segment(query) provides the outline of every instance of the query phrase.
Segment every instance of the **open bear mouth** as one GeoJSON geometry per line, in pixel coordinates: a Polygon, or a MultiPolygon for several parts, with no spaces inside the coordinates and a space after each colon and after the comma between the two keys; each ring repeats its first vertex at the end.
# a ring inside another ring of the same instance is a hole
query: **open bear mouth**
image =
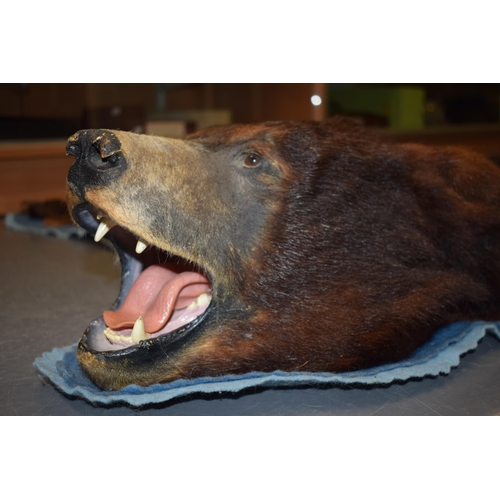
{"type": "Polygon", "coordinates": [[[212,295],[211,283],[206,273],[196,265],[147,243],[115,223],[103,213],[88,203],[83,203],[73,208],[73,216],[75,221],[99,241],[104,237],[112,243],[120,259],[122,269],[120,293],[112,307],[91,323],[82,340],[87,350],[98,352],[132,350],[166,336],[176,337],[187,333],[204,319],[211,303],[212,295]]]}

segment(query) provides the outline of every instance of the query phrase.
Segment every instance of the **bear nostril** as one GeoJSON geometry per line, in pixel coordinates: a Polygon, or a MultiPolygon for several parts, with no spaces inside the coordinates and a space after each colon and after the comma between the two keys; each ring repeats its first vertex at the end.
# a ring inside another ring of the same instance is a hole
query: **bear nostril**
{"type": "Polygon", "coordinates": [[[100,136],[93,142],[92,146],[98,151],[100,155],[103,160],[108,159],[115,156],[120,150],[121,145],[117,138],[113,134],[109,133],[105,133],[100,136]]]}
{"type": "Polygon", "coordinates": [[[121,144],[115,135],[107,131],[105,131],[95,137],[89,146],[86,156],[86,163],[92,168],[100,170],[103,170],[115,167],[120,163],[119,158],[123,156],[120,150],[121,144]]]}
{"type": "Polygon", "coordinates": [[[80,146],[76,143],[69,142],[67,145],[66,150],[66,154],[69,156],[73,156],[77,159],[79,159],[81,155],[81,150],[80,146]]]}
{"type": "Polygon", "coordinates": [[[99,143],[93,143],[89,149],[86,159],[86,161],[91,168],[100,169],[106,169],[114,167],[118,164],[119,158],[118,151],[110,152],[106,152],[104,148],[100,147],[99,143]]]}

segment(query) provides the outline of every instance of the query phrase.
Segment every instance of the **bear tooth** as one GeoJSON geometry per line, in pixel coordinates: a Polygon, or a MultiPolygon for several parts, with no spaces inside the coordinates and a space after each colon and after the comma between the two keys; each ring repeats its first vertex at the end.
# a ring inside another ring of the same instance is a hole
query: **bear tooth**
{"type": "Polygon", "coordinates": [[[109,328],[105,328],[103,332],[104,334],[107,338],[109,340],[112,342],[115,335],[114,332],[109,328]]]}
{"type": "Polygon", "coordinates": [[[140,239],[137,241],[136,250],[135,248],[136,253],[140,254],[141,253],[147,248],[147,243],[146,243],[140,239]]]}
{"type": "Polygon", "coordinates": [[[132,344],[133,342],[130,336],[119,335],[111,329],[110,328],[106,328],[103,332],[106,337],[112,344],[119,343],[121,344],[125,343],[132,344]]]}
{"type": "Polygon", "coordinates": [[[211,297],[209,294],[205,293],[202,294],[197,298],[198,306],[203,306],[208,305],[211,301],[211,297]]]}
{"type": "Polygon", "coordinates": [[[145,331],[144,322],[141,316],[136,321],[132,330],[131,337],[132,341],[135,343],[139,343],[140,340],[144,340],[148,338],[148,336],[146,332],[145,331]]]}
{"type": "Polygon", "coordinates": [[[192,310],[198,307],[201,307],[207,305],[211,302],[211,295],[207,294],[208,293],[203,293],[192,302],[187,307],[188,310],[192,310]]]}
{"type": "Polygon", "coordinates": [[[99,225],[94,237],[95,242],[99,242],[107,233],[111,228],[115,226],[115,223],[114,223],[108,219],[102,221],[99,225]]]}

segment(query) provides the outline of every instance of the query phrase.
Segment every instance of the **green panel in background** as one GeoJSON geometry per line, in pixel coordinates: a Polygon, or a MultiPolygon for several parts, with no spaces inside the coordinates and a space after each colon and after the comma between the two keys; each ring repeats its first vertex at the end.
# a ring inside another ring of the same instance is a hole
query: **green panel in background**
{"type": "Polygon", "coordinates": [[[418,130],[424,128],[426,94],[424,88],[408,86],[394,86],[386,87],[353,85],[352,87],[344,87],[330,86],[328,92],[330,114],[342,114],[379,117],[383,121],[392,129],[409,130],[418,130]]]}

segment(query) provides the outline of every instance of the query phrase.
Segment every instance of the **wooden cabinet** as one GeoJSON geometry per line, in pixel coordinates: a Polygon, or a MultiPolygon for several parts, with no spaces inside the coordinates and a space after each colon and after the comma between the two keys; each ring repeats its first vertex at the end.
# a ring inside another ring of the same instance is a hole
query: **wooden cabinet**
{"type": "Polygon", "coordinates": [[[74,158],[65,155],[66,140],[57,140],[55,141],[7,143],[0,144],[0,215],[10,212],[15,212],[21,209],[23,202],[44,201],[51,199],[65,199],[65,186],[68,169],[72,165],[74,158]]]}
{"type": "Polygon", "coordinates": [[[232,112],[232,123],[252,123],[270,120],[305,120],[309,119],[320,120],[326,118],[326,84],[314,83],[282,84],[272,83],[251,83],[247,84],[192,84],[171,89],[166,91],[166,112],[200,109],[227,109],[232,112]],[[321,104],[315,105],[310,101],[313,94],[321,97],[321,104]]]}

